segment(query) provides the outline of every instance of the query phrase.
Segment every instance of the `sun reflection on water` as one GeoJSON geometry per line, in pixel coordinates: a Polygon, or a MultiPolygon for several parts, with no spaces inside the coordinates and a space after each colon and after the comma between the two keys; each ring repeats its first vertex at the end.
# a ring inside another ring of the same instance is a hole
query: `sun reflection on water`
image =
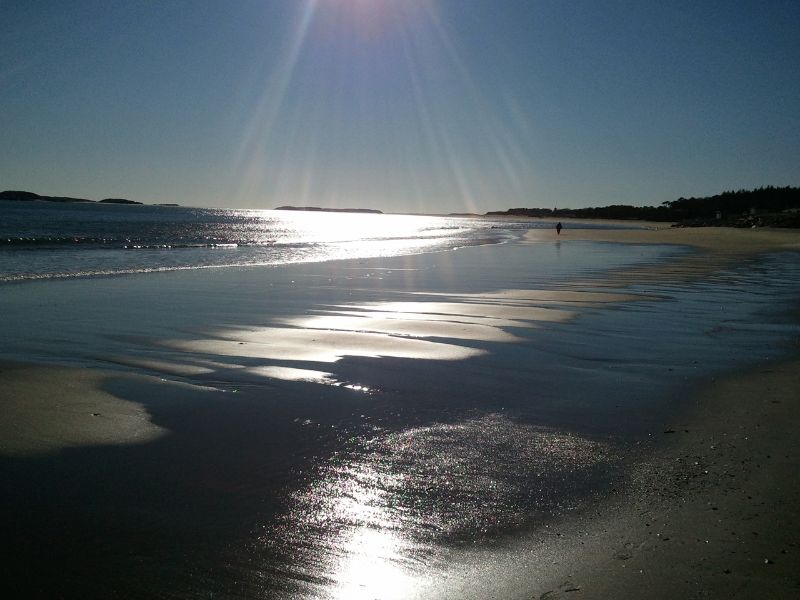
{"type": "Polygon", "coordinates": [[[276,317],[265,325],[222,327],[205,331],[198,336],[153,341],[157,347],[180,353],[180,363],[132,357],[115,357],[116,362],[141,366],[163,372],[222,380],[242,377],[307,382],[346,388],[357,392],[370,393],[382,387],[361,373],[356,381],[334,367],[347,357],[416,359],[434,361],[468,360],[490,352],[488,344],[525,342],[521,331],[569,321],[577,317],[576,305],[593,305],[640,298],[618,294],[566,291],[510,289],[480,294],[437,294],[395,293],[396,301],[312,305],[305,313],[276,317]]]}
{"type": "Polygon", "coordinates": [[[570,504],[580,492],[563,488],[565,473],[579,486],[602,464],[606,466],[613,456],[607,445],[578,436],[518,423],[502,415],[493,414],[449,424],[442,423],[353,439],[349,449],[321,462],[306,483],[287,497],[287,511],[275,525],[267,527],[261,539],[274,550],[283,564],[276,572],[300,585],[307,592],[295,597],[350,599],[424,598],[426,588],[437,583],[446,571],[449,552],[458,547],[472,547],[509,528],[570,504]],[[563,483],[554,497],[555,481],[563,483]]]}
{"type": "Polygon", "coordinates": [[[408,551],[408,545],[396,534],[390,530],[361,527],[355,531],[345,543],[343,549],[346,558],[340,563],[335,578],[336,582],[332,596],[338,600],[352,600],[381,598],[386,600],[407,598],[420,584],[419,575],[403,565],[409,561],[404,554],[408,551]]]}

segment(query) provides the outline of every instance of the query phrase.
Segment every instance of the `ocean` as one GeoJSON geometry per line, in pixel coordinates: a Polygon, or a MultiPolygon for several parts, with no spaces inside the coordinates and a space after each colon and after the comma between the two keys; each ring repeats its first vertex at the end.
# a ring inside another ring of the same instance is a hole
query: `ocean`
{"type": "Polygon", "coordinates": [[[553,228],[555,223],[544,221],[459,217],[293,211],[223,209],[164,206],[4,201],[0,205],[0,281],[80,277],[210,268],[284,264],[358,258],[386,257],[449,250],[460,247],[505,242],[532,228],[553,228]]]}

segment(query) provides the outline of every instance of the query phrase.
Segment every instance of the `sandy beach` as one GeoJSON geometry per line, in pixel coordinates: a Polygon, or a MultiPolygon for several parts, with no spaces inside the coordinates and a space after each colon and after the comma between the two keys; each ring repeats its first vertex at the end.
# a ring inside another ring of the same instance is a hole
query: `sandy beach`
{"type": "Polygon", "coordinates": [[[568,597],[600,598],[645,596],[654,598],[695,597],[736,598],[792,598],[800,591],[797,533],[799,521],[796,438],[798,422],[797,395],[800,385],[796,360],[710,384],[694,395],[696,407],[673,422],[632,470],[630,485],[591,516],[561,532],[574,546],[554,568],[547,585],[538,584],[535,597],[560,597],[575,589],[568,597]],[[579,550],[573,550],[576,539],[581,540],[579,550]]]}
{"type": "Polygon", "coordinates": [[[494,598],[791,598],[800,592],[797,483],[798,365],[796,295],[773,277],[796,265],[800,236],[796,231],[705,229],[579,230],[566,223],[565,231],[535,230],[518,243],[419,256],[269,268],[29,283],[2,289],[7,347],[0,373],[3,422],[0,431],[0,471],[7,483],[5,539],[17,549],[6,586],[16,597],[58,591],[66,597],[494,598]],[[538,279],[531,274],[530,256],[538,247],[558,270],[572,253],[594,252],[598,262],[619,261],[611,271],[584,270],[538,279]]]}
{"type": "MultiPolygon", "coordinates": [[[[800,463],[795,440],[799,419],[797,401],[800,384],[800,363],[794,360],[710,383],[693,393],[694,406],[663,431],[663,435],[638,459],[629,488],[620,492],[621,498],[607,502],[597,514],[564,536],[581,539],[581,549],[554,568],[557,575],[537,588],[538,597],[645,597],[790,598],[800,592],[797,533],[800,522],[797,470],[800,463]]],[[[668,243],[692,246],[702,252],[650,275],[657,277],[699,277],[736,261],[779,250],[797,250],[800,237],[795,230],[735,230],[727,228],[669,228],[654,223],[648,231],[564,230],[571,239],[634,243],[668,243]]],[[[527,237],[534,242],[545,238],[538,230],[527,237]]]]}
{"type": "MultiPolygon", "coordinates": [[[[570,226],[581,222],[564,219],[565,227],[557,239],[564,242],[573,241],[591,241],[609,243],[644,244],[668,244],[693,248],[694,252],[655,270],[629,270],[621,275],[629,281],[658,276],[682,278],[701,277],[711,272],[728,267],[742,261],[770,252],[799,250],[800,246],[800,237],[795,229],[738,229],[726,227],[699,227],[675,228],[669,223],[643,222],[641,228],[620,230],[606,229],[578,229],[570,226]]],[[[542,229],[528,231],[525,239],[533,243],[553,240],[553,230],[542,229]]],[[[625,226],[625,221],[611,221],[616,225],[625,226]]]]}

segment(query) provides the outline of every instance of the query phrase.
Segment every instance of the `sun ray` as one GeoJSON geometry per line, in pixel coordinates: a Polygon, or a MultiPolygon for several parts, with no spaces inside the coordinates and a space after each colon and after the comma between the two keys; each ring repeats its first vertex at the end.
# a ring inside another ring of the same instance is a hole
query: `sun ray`
{"type": "Polygon", "coordinates": [[[245,205],[250,197],[261,189],[263,182],[263,169],[272,130],[284,107],[284,102],[319,0],[304,0],[298,3],[300,10],[286,51],[266,84],[244,132],[235,161],[235,169],[243,175],[237,197],[240,205],[245,205]]]}
{"type": "Polygon", "coordinates": [[[387,0],[304,0],[292,8],[291,31],[269,77],[262,87],[241,140],[235,163],[239,176],[238,203],[261,206],[265,203],[320,206],[335,208],[374,207],[392,203],[415,208],[419,212],[478,212],[488,195],[523,196],[530,181],[530,168],[511,117],[501,113],[493,97],[511,92],[481,87],[467,60],[458,36],[449,26],[449,17],[434,0],[395,2],[387,0]]]}

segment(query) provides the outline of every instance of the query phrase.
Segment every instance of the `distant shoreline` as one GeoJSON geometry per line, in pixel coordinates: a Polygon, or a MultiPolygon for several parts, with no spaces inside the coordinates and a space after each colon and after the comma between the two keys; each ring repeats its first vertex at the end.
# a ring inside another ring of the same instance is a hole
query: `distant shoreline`
{"type": "MultiPolygon", "coordinates": [[[[614,205],[576,209],[514,208],[477,213],[424,213],[428,216],[475,218],[601,221],[623,223],[650,223],[669,224],[673,227],[724,227],[747,228],[769,227],[791,229],[800,229],[800,188],[768,186],[752,190],[731,191],[704,198],[683,198],[663,203],[658,207],[648,206],[614,205]]],[[[89,199],[64,196],[43,196],[32,192],[20,190],[7,190],[0,193],[0,201],[38,201],[60,203],[90,203],[140,205],[144,203],[123,198],[106,198],[98,201],[89,199]]],[[[343,208],[283,205],[271,210],[365,214],[388,214],[381,210],[369,208],[343,208]]],[[[152,203],[153,206],[181,206],[174,203],[152,203]]],[[[420,214],[416,213],[391,212],[390,214],[420,214]]]]}
{"type": "Polygon", "coordinates": [[[32,192],[7,190],[0,193],[0,201],[17,201],[26,202],[39,201],[59,203],[81,203],[104,204],[143,205],[145,203],[121,198],[108,198],[97,201],[89,199],[60,196],[43,196],[32,192]]]}

